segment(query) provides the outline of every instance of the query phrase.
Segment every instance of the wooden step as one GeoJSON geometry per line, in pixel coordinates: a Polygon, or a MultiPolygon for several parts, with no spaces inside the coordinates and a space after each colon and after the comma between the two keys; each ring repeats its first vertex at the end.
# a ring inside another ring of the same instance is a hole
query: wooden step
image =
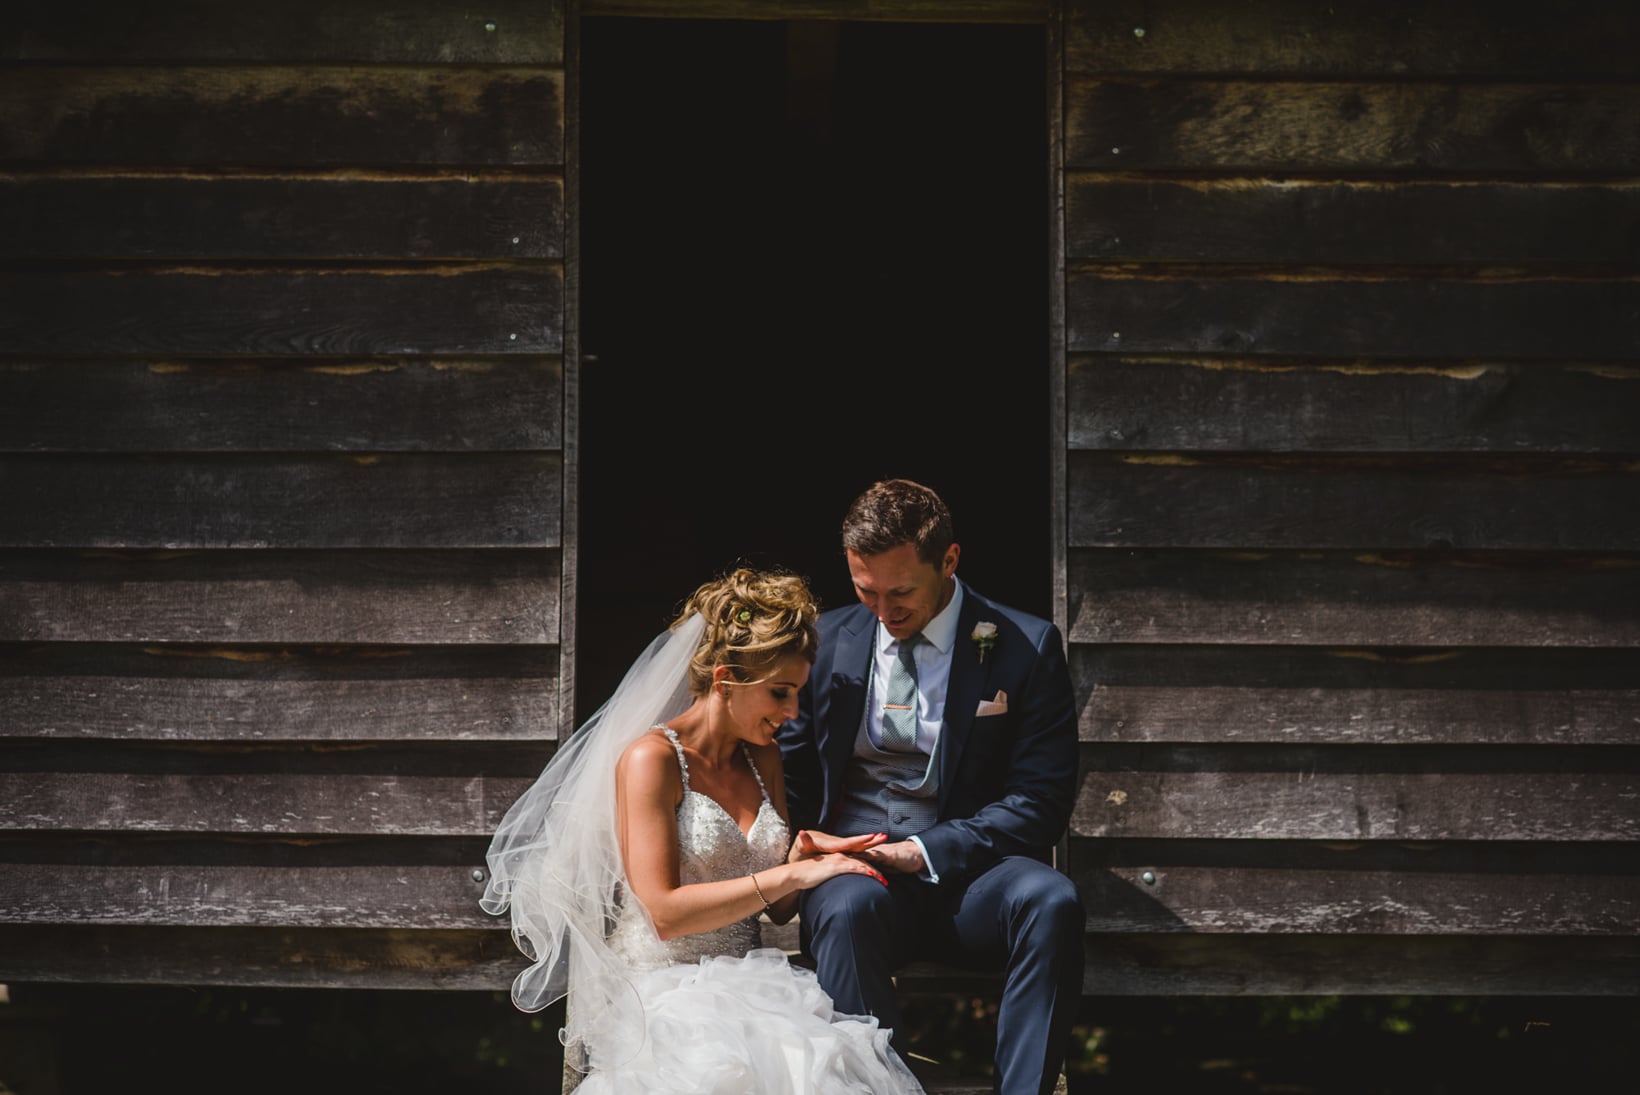
{"type": "MultiPolygon", "coordinates": [[[[963,1079],[941,1082],[933,1082],[924,1085],[925,1095],[990,1095],[993,1089],[991,1081],[980,1079],[963,1079]]],[[[1063,1073],[1053,1089],[1054,1095],[1067,1095],[1068,1090],[1066,1080],[1063,1073]]]]}
{"type": "MultiPolygon", "coordinates": [[[[963,1078],[932,1078],[922,1079],[925,1095],[989,1095],[993,1090],[992,1080],[985,1078],[967,1077],[963,1078]]],[[[1068,1095],[1068,1083],[1065,1073],[1060,1074],[1053,1090],[1053,1095],[1068,1095]]]]}

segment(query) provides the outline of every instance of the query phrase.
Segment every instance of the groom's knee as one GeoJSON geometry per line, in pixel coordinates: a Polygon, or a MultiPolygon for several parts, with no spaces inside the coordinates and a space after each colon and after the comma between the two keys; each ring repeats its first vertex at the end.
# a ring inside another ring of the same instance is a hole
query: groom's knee
{"type": "Polygon", "coordinates": [[[804,893],[802,916],[814,922],[837,920],[851,922],[873,919],[888,922],[892,909],[892,900],[886,887],[878,881],[858,875],[839,875],[804,893]]]}
{"type": "Polygon", "coordinates": [[[1052,952],[1066,954],[1080,949],[1086,920],[1084,908],[1076,884],[1063,873],[1045,865],[1035,865],[1038,869],[1025,871],[1014,883],[1012,890],[1013,918],[1018,928],[1040,945],[1048,947],[1052,952]]]}
{"type": "Polygon", "coordinates": [[[893,902],[887,888],[875,880],[856,875],[842,875],[831,879],[804,893],[800,910],[804,936],[822,946],[828,937],[839,936],[857,942],[870,937],[886,938],[893,924],[893,902]]]}

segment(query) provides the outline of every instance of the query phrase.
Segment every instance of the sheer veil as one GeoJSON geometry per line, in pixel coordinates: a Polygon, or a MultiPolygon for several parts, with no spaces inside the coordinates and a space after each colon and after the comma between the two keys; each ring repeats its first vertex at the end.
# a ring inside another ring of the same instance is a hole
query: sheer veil
{"type": "Polygon", "coordinates": [[[494,836],[486,857],[490,875],[480,905],[493,916],[510,910],[513,941],[532,962],[514,980],[510,996],[521,1011],[536,1012],[564,997],[573,981],[576,995],[562,1036],[571,1065],[577,1067],[589,1033],[596,1033],[602,1046],[634,1039],[625,1050],[632,1053],[643,1038],[642,1006],[631,986],[626,967],[605,941],[620,909],[625,877],[617,836],[615,766],[626,747],[656,724],[684,710],[690,703],[687,668],[705,629],[701,615],[693,614],[675,629],[660,633],[636,659],[610,697],[558,750],[536,781],[508,810],[494,836]]]}

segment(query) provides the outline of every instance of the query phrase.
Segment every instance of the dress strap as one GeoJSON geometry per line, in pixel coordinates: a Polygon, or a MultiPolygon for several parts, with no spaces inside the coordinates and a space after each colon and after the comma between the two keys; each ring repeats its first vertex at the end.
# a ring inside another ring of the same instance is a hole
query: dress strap
{"type": "Polygon", "coordinates": [[[768,804],[770,800],[763,778],[758,769],[748,745],[742,741],[743,753],[759,786],[763,801],[768,804]]]}
{"type": "Polygon", "coordinates": [[[686,794],[690,791],[689,774],[684,752],[681,742],[674,730],[664,724],[657,723],[654,728],[662,730],[670,741],[676,751],[681,772],[683,789],[686,794]]]}

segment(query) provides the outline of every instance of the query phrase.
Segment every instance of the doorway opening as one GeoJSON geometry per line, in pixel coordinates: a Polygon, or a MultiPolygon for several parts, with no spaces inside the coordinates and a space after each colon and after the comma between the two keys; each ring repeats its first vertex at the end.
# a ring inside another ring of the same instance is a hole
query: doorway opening
{"type": "Polygon", "coordinates": [[[825,608],[853,600],[837,530],[850,499],[875,479],[901,475],[930,484],[950,503],[963,553],[958,575],[989,596],[1051,617],[1049,394],[1049,176],[1044,29],[1038,26],[585,18],[579,52],[581,344],[579,532],[576,723],[588,717],[695,584],[740,562],[785,566],[807,576],[825,608]]]}

